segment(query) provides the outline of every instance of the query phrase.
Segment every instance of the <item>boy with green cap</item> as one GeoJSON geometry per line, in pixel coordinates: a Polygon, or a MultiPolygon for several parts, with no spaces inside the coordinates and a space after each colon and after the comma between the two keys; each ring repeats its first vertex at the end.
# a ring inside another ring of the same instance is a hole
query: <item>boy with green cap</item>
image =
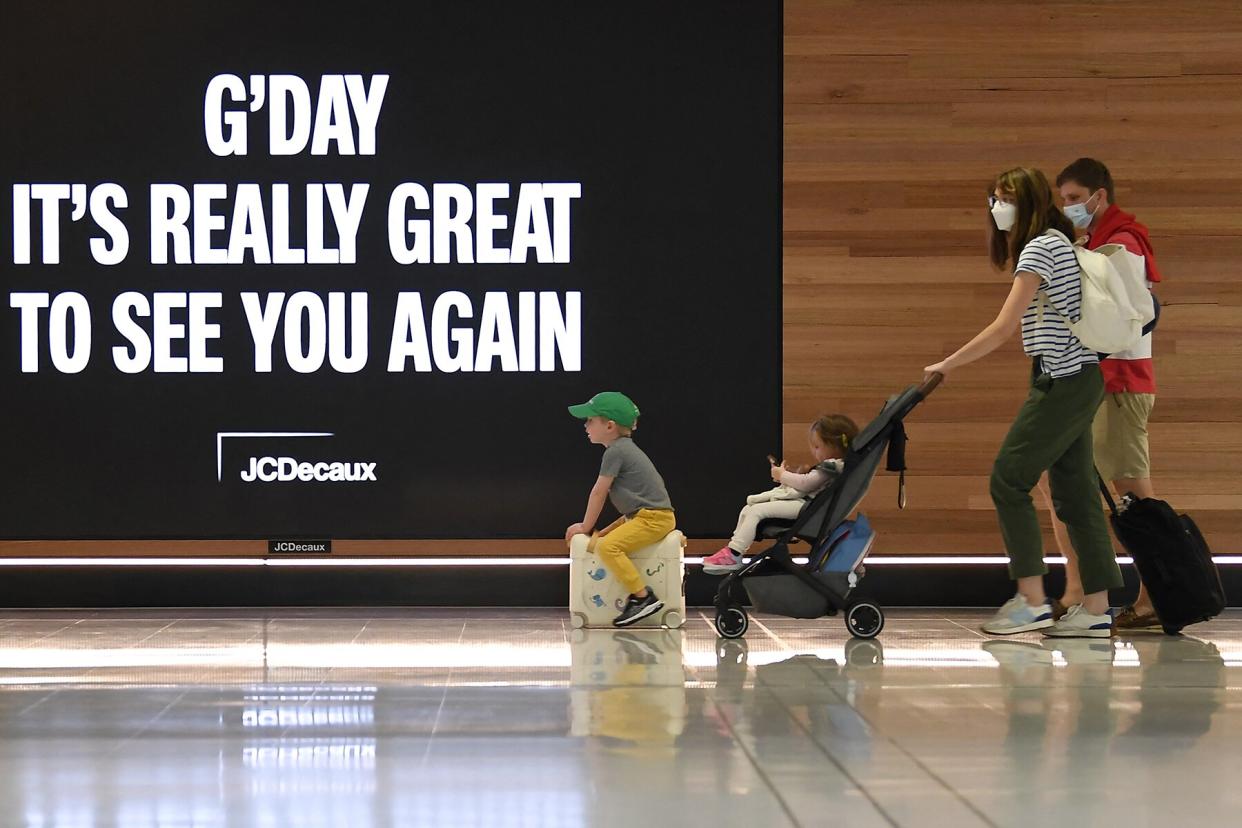
{"type": "Polygon", "coordinates": [[[664,605],[652,589],[644,583],[629,555],[662,539],[675,529],[674,511],[663,480],[650,459],[633,441],[631,436],[640,413],[634,402],[620,392],[601,392],[583,404],[568,407],[570,414],[584,421],[589,442],[605,446],[599,477],[591,491],[583,520],[568,527],[565,537],[567,544],[575,534],[590,534],[594,529],[607,498],[626,521],[599,537],[595,550],[605,565],[629,593],[624,609],[613,622],[614,626],[628,626],[661,610],[664,605]]]}

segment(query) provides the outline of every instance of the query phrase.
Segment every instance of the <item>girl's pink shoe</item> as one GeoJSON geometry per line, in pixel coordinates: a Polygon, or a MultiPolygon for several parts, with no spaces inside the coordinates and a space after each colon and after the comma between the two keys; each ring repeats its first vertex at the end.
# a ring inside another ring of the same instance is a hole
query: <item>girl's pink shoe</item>
{"type": "Polygon", "coordinates": [[[725,574],[736,570],[742,567],[742,560],[740,555],[727,546],[703,560],[703,571],[708,574],[725,574]]]}

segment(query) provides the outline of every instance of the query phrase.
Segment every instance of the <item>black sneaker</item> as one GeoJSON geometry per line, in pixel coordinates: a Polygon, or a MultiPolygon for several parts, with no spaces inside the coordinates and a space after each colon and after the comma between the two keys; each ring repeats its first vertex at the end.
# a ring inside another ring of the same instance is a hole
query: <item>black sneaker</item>
{"type": "Polygon", "coordinates": [[[628,626],[659,611],[665,607],[663,603],[649,587],[647,598],[640,598],[632,594],[628,596],[625,606],[621,614],[614,619],[613,625],[617,627],[628,626]]]}

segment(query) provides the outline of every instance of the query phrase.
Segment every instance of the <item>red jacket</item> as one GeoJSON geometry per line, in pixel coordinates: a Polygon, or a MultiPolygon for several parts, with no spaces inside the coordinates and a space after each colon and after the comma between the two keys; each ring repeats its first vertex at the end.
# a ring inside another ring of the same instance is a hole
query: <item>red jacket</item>
{"type": "MultiPolygon", "coordinates": [[[[1133,254],[1144,257],[1148,280],[1154,284],[1163,280],[1155,259],[1147,228],[1132,215],[1111,204],[1100,218],[1098,225],[1088,238],[1086,247],[1093,250],[1105,244],[1120,244],[1133,254]]],[[[1133,392],[1154,394],[1156,390],[1152,360],[1152,336],[1149,332],[1134,349],[1101,360],[1101,369],[1105,382],[1105,393],[1133,392]]]]}

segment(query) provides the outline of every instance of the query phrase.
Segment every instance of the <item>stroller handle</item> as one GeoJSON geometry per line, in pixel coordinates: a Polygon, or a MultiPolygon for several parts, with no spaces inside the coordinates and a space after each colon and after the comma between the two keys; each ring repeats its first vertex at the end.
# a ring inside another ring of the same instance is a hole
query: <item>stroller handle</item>
{"type": "Polygon", "coordinates": [[[944,380],[944,374],[937,372],[933,372],[930,376],[925,379],[918,388],[918,392],[925,398],[944,380]]]}

